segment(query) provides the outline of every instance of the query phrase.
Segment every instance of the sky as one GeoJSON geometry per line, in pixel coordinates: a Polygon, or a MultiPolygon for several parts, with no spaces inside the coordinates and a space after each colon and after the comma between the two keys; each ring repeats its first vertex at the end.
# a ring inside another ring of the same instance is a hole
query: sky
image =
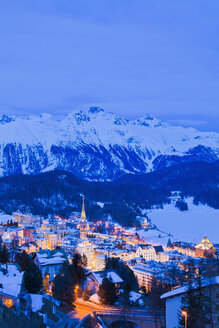
{"type": "Polygon", "coordinates": [[[46,112],[61,118],[74,110],[86,109],[92,106],[100,106],[107,111],[111,111],[131,119],[142,116],[147,113],[179,125],[192,126],[202,130],[214,130],[219,132],[219,0],[213,0],[36,0],[0,0],[0,114],[15,115],[31,115],[46,112]]]}

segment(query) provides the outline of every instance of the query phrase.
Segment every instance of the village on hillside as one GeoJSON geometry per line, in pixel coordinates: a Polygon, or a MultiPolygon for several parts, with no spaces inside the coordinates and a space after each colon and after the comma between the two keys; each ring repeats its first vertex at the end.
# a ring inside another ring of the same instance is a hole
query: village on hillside
{"type": "MultiPolygon", "coordinates": [[[[157,244],[148,243],[146,239],[140,237],[137,230],[125,228],[114,222],[111,217],[95,222],[90,222],[86,216],[84,198],[82,198],[82,208],[81,213],[75,212],[68,218],[55,217],[43,218],[29,214],[13,213],[12,220],[2,220],[0,227],[1,244],[0,253],[0,327],[14,327],[12,322],[17,321],[17,327],[56,327],[94,327],[98,323],[100,327],[126,327],[123,322],[127,322],[127,327],[163,327],[185,321],[185,311],[180,310],[187,306],[184,300],[187,292],[187,285],[194,290],[200,287],[205,298],[210,292],[212,297],[218,294],[219,287],[218,266],[218,250],[206,236],[196,245],[182,241],[174,242],[169,238],[165,246],[157,244]]],[[[219,324],[218,303],[211,307],[211,318],[207,314],[205,319],[219,324]]],[[[142,222],[142,230],[147,231],[154,228],[146,217],[142,222]]]]}

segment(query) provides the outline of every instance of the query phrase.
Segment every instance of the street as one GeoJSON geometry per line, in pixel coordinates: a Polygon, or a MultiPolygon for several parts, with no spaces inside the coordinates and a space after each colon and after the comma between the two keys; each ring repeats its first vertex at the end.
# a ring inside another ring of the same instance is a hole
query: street
{"type": "MultiPolygon", "coordinates": [[[[122,309],[118,307],[105,306],[94,304],[90,302],[86,302],[80,299],[75,302],[76,309],[68,313],[68,317],[72,319],[77,319],[81,320],[87,315],[95,311],[107,324],[111,324],[114,321],[121,319],[122,315],[122,309]]],[[[150,312],[146,310],[137,309],[131,308],[133,309],[127,309],[125,314],[127,319],[136,323],[140,327],[146,327],[151,328],[155,327],[154,318],[150,312]]],[[[160,325],[158,322],[158,328],[160,325]]]]}

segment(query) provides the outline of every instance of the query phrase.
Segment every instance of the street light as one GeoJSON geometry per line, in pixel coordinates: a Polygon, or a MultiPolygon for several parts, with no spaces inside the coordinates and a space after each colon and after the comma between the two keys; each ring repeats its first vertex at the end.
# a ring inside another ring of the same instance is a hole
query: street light
{"type": "Polygon", "coordinates": [[[187,328],[187,319],[188,315],[186,311],[182,311],[182,315],[185,316],[185,328],[187,328]]]}

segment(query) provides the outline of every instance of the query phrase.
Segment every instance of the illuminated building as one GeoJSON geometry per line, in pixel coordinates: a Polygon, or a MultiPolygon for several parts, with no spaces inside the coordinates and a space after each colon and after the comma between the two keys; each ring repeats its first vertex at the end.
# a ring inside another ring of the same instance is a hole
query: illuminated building
{"type": "Polygon", "coordinates": [[[148,244],[145,245],[143,244],[139,246],[136,252],[136,256],[139,257],[143,257],[146,261],[150,261],[153,260],[159,262],[165,262],[169,260],[169,256],[166,253],[165,254],[162,246],[155,246],[148,244]]]}
{"type": "Polygon", "coordinates": [[[81,220],[82,222],[86,222],[86,215],[85,211],[84,198],[82,200],[82,207],[81,216],[81,220]]]}
{"type": "Polygon", "coordinates": [[[10,307],[15,306],[19,304],[20,295],[22,291],[23,287],[23,278],[24,272],[20,272],[19,268],[16,265],[12,264],[8,264],[7,276],[0,269],[0,298],[5,306],[10,307]]]}
{"type": "Polygon", "coordinates": [[[24,251],[22,250],[26,251],[27,254],[34,253],[39,251],[39,249],[38,245],[34,242],[30,241],[32,242],[29,242],[25,243],[20,246],[20,250],[21,250],[24,251]]]}
{"type": "Polygon", "coordinates": [[[51,249],[51,250],[56,248],[57,245],[58,247],[58,236],[57,234],[52,232],[48,232],[47,234],[48,242],[48,248],[51,249]]]}
{"type": "Polygon", "coordinates": [[[83,241],[82,243],[78,244],[77,249],[81,256],[83,256],[83,253],[87,258],[87,267],[90,268],[94,267],[94,254],[93,245],[88,241],[83,241]]]}
{"type": "Polygon", "coordinates": [[[195,256],[198,257],[206,258],[211,257],[216,257],[216,249],[206,236],[205,236],[200,243],[195,246],[195,256]]]}
{"type": "Polygon", "coordinates": [[[80,230],[88,230],[89,228],[88,222],[87,222],[85,210],[84,197],[82,199],[82,206],[81,217],[80,222],[78,226],[80,230]]]}

